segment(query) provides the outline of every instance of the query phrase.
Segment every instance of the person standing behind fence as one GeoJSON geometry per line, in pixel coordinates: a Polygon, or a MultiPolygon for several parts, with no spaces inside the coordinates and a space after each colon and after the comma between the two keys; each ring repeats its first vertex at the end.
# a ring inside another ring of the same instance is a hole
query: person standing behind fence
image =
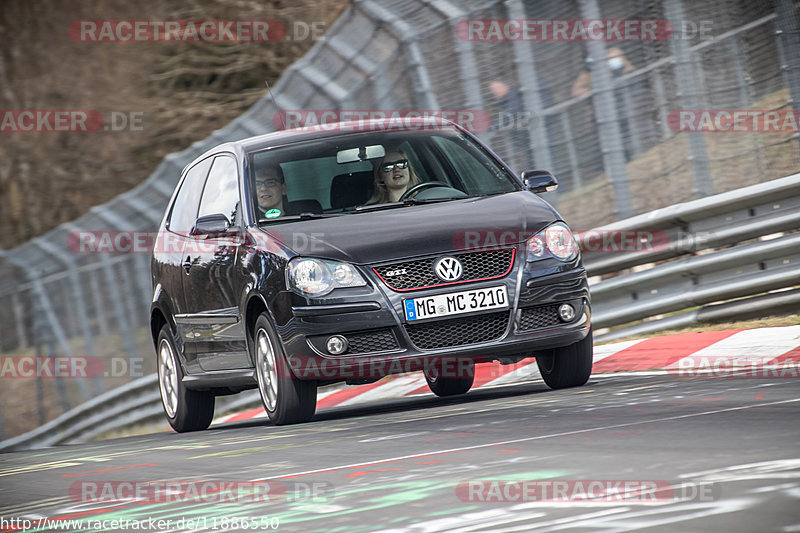
{"type": "MultiPolygon", "coordinates": [[[[614,99],[618,123],[624,146],[626,162],[631,160],[634,155],[631,145],[631,131],[628,118],[631,112],[623,95],[624,87],[617,87],[614,91],[614,99]]],[[[618,46],[607,49],[606,58],[606,64],[613,78],[617,78],[634,70],[633,66],[618,46]]],[[[586,50],[585,55],[584,68],[575,80],[571,89],[572,97],[580,97],[592,91],[591,58],[586,50]]],[[[596,130],[597,125],[595,120],[595,128],[596,136],[601,132],[596,130]]]]}
{"type": "Polygon", "coordinates": [[[521,171],[525,169],[527,163],[530,144],[528,132],[528,118],[525,112],[521,95],[519,89],[509,85],[505,82],[500,80],[494,80],[490,82],[489,87],[498,111],[498,117],[492,129],[505,132],[504,139],[506,150],[511,156],[515,169],[521,171]]]}

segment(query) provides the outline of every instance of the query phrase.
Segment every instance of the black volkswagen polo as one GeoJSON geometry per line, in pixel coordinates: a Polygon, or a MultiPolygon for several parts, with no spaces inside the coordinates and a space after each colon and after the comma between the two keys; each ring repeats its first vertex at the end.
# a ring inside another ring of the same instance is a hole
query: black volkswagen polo
{"type": "Polygon", "coordinates": [[[576,240],[556,210],[535,194],[556,188],[556,179],[546,171],[523,172],[519,179],[496,155],[471,134],[454,124],[410,118],[399,125],[387,120],[346,123],[279,132],[221,145],[197,158],[184,171],[161,224],[153,255],[151,329],[157,355],[160,392],[167,418],[176,432],[206,429],[213,418],[215,397],[258,387],[269,419],[277,425],[309,421],[315,413],[317,386],[340,382],[355,385],[371,382],[393,373],[423,371],[432,392],[441,396],[466,393],[473,384],[474,363],[494,361],[509,364],[534,356],[545,383],[555,389],[586,384],[592,370],[592,344],[589,291],[576,240]]]}

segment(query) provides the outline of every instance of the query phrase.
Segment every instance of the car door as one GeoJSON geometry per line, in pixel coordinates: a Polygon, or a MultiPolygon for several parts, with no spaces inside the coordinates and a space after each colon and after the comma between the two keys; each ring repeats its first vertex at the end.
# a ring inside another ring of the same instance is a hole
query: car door
{"type": "Polygon", "coordinates": [[[189,324],[182,319],[186,312],[183,282],[185,275],[183,264],[183,253],[187,239],[196,219],[202,192],[213,158],[207,158],[197,163],[187,170],[165,223],[164,231],[159,234],[154,253],[159,269],[156,279],[159,286],[155,288],[164,292],[172,315],[176,322],[176,344],[186,362],[187,372],[198,371],[193,355],[186,348],[188,343],[192,338],[192,332],[189,324]]]}
{"type": "Polygon", "coordinates": [[[189,235],[184,250],[184,269],[185,321],[189,323],[192,331],[189,348],[204,371],[252,367],[246,348],[244,327],[238,304],[236,265],[240,258],[241,233],[240,228],[242,222],[239,192],[239,176],[237,160],[231,155],[223,154],[214,157],[202,195],[197,216],[198,221],[210,215],[224,215],[227,219],[229,227],[227,231],[189,235]]]}

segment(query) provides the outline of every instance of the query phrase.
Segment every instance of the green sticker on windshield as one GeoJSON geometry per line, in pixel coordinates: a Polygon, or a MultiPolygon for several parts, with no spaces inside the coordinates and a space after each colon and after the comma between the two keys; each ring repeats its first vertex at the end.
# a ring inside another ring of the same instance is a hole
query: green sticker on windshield
{"type": "Polygon", "coordinates": [[[264,214],[264,217],[269,219],[278,217],[281,215],[281,211],[278,209],[271,209],[264,214]]]}

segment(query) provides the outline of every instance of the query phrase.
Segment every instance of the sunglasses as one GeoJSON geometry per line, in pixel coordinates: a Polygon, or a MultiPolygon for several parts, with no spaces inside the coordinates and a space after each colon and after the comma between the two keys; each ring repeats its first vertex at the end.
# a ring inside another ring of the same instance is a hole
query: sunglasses
{"type": "Polygon", "coordinates": [[[391,172],[394,168],[403,169],[408,168],[408,159],[402,159],[396,161],[384,163],[380,167],[382,172],[387,173],[391,172]]]}
{"type": "Polygon", "coordinates": [[[263,180],[256,180],[256,187],[267,187],[269,188],[278,186],[281,182],[277,179],[267,179],[263,180]]]}

